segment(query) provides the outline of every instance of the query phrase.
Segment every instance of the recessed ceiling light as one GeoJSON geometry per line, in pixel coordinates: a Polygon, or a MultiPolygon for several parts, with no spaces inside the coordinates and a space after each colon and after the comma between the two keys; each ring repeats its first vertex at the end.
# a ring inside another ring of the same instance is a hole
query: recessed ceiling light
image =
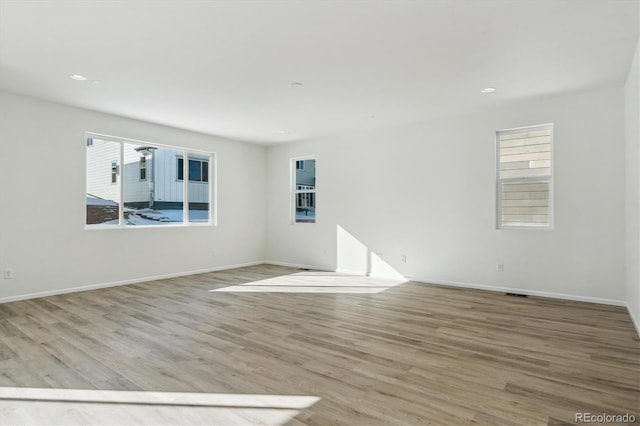
{"type": "Polygon", "coordinates": [[[275,133],[282,135],[288,133],[284,130],[279,130],[275,133]]]}
{"type": "Polygon", "coordinates": [[[482,88],[481,93],[487,94],[496,92],[496,88],[492,87],[487,87],[483,89],[482,88]]]}
{"type": "Polygon", "coordinates": [[[72,74],[68,76],[73,80],[82,81],[86,81],[88,78],[82,75],[76,74],[72,74]]]}
{"type": "Polygon", "coordinates": [[[292,82],[291,85],[293,87],[301,87],[304,85],[300,82],[292,82]]]}

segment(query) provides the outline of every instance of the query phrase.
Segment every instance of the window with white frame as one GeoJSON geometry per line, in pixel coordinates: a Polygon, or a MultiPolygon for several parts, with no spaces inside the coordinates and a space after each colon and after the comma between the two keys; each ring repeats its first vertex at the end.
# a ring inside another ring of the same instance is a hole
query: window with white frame
{"type": "Polygon", "coordinates": [[[213,154],[144,143],[120,138],[92,134],[87,138],[86,153],[87,164],[86,189],[86,228],[112,228],[138,226],[152,226],[210,224],[214,223],[213,204],[213,187],[208,176],[215,176],[213,154]],[[188,180],[177,181],[176,176],[189,176],[188,180]]]}
{"type": "Polygon", "coordinates": [[[313,158],[305,158],[304,160],[298,159],[292,159],[292,165],[291,169],[292,179],[292,215],[294,223],[316,223],[316,160],[313,158]]]}
{"type": "Polygon", "coordinates": [[[521,228],[538,228],[549,229],[553,226],[552,164],[553,125],[548,124],[515,129],[504,130],[496,132],[497,156],[497,225],[498,229],[521,228]]]}

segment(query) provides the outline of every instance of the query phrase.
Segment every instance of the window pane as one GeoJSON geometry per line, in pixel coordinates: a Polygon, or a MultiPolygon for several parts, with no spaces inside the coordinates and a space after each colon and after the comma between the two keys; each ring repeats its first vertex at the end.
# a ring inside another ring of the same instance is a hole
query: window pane
{"type": "Polygon", "coordinates": [[[533,177],[550,176],[551,172],[551,129],[546,130],[499,134],[499,155],[500,161],[499,178],[503,179],[533,177]]]}
{"type": "Polygon", "coordinates": [[[203,157],[196,154],[189,154],[190,176],[190,180],[188,184],[189,206],[189,222],[205,222],[209,221],[210,215],[210,206],[209,193],[210,189],[208,181],[208,177],[209,157],[203,157]],[[196,180],[195,170],[199,172],[196,180]]]}
{"type": "Polygon", "coordinates": [[[183,180],[184,178],[184,162],[183,158],[178,158],[177,161],[177,179],[179,180],[183,180]]]}
{"type": "Polygon", "coordinates": [[[299,223],[315,223],[316,215],[316,193],[300,192],[295,194],[295,221],[299,223]]]}
{"type": "Polygon", "coordinates": [[[501,223],[505,226],[518,226],[541,227],[549,226],[550,222],[549,197],[549,181],[526,182],[503,182],[501,186],[501,223]]]}
{"type": "Polygon", "coordinates": [[[145,157],[144,155],[140,157],[140,180],[145,180],[146,178],[146,155],[145,157]]]}
{"type": "Polygon", "coordinates": [[[191,181],[198,182],[202,180],[201,165],[201,161],[193,160],[189,160],[189,180],[191,181]]]}
{"type": "Polygon", "coordinates": [[[119,219],[120,198],[119,171],[120,143],[113,142],[92,138],[90,144],[88,140],[86,151],[87,156],[86,225],[119,225],[119,219]]]}
{"type": "Polygon", "coordinates": [[[552,165],[552,125],[543,125],[528,128],[497,132],[498,154],[498,198],[500,202],[498,209],[498,227],[513,227],[550,228],[552,221],[551,200],[550,196],[552,165]]]}
{"type": "Polygon", "coordinates": [[[183,182],[178,182],[175,178],[179,173],[183,152],[170,149],[125,143],[124,148],[123,194],[124,200],[124,215],[125,225],[132,226],[147,226],[183,223],[183,213],[184,197],[183,182]],[[139,166],[141,157],[145,157],[146,180],[140,180],[139,166]]]}
{"type": "Polygon", "coordinates": [[[311,189],[315,189],[316,181],[315,164],[315,160],[304,160],[304,162],[300,161],[296,163],[302,163],[305,165],[301,168],[296,167],[296,186],[303,185],[311,189]]]}

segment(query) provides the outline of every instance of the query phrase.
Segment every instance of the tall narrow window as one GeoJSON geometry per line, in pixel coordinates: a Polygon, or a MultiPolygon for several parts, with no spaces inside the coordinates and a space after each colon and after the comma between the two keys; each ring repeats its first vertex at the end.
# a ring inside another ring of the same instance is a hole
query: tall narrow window
{"type": "Polygon", "coordinates": [[[315,223],[316,219],[316,159],[310,159],[300,160],[292,159],[292,184],[293,190],[292,195],[293,203],[293,212],[294,222],[299,223],[315,223]]]}
{"type": "Polygon", "coordinates": [[[146,157],[142,156],[144,157],[140,157],[140,163],[139,161],[140,171],[140,180],[146,180],[147,178],[147,172],[146,161],[146,157]]]}
{"type": "Polygon", "coordinates": [[[553,125],[549,124],[524,128],[497,131],[497,227],[501,229],[514,228],[551,228],[553,223],[552,196],[552,159],[553,125]]]}

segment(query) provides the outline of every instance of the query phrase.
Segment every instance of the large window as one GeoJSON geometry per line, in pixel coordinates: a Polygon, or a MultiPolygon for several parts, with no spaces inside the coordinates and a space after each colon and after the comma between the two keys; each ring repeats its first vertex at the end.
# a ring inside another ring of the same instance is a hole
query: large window
{"type": "Polygon", "coordinates": [[[86,148],[87,168],[86,227],[111,228],[137,226],[152,226],[210,224],[214,222],[213,205],[213,189],[208,176],[215,176],[213,168],[213,154],[190,151],[117,138],[88,134],[86,148]],[[186,174],[190,177],[186,182],[181,178],[186,174]]]}
{"type": "Polygon", "coordinates": [[[316,223],[316,160],[312,158],[306,158],[304,159],[292,159],[291,169],[292,177],[292,215],[294,223],[316,223]]]}
{"type": "Polygon", "coordinates": [[[497,227],[501,229],[514,228],[551,228],[553,224],[552,193],[552,158],[553,126],[551,124],[515,129],[497,131],[497,227]]]}

